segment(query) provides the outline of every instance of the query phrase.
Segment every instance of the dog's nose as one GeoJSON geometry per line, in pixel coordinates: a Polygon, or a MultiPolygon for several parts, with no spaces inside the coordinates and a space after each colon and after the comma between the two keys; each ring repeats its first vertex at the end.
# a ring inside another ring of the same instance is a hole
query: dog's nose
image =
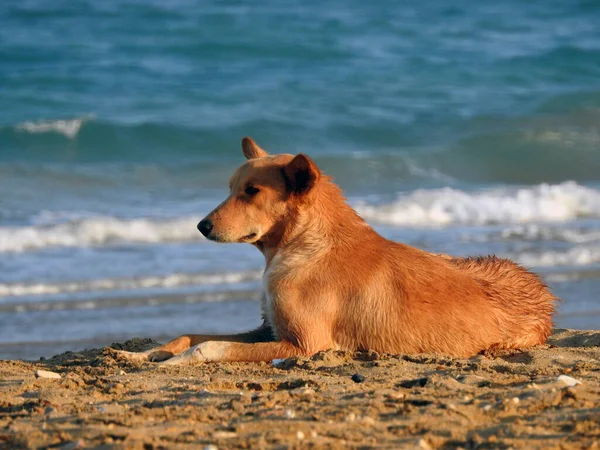
{"type": "Polygon", "coordinates": [[[213,228],[213,225],[211,221],[207,219],[202,219],[204,220],[200,221],[197,227],[200,232],[206,237],[209,235],[213,228]]]}

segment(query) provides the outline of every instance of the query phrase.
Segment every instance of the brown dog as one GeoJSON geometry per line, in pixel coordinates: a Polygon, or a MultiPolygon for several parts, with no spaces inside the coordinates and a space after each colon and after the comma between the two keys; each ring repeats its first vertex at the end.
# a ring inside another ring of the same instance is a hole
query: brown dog
{"type": "Polygon", "coordinates": [[[129,357],[175,364],[193,361],[266,361],[298,355],[311,355],[324,349],[365,350],[393,353],[437,352],[457,356],[470,356],[487,349],[523,348],[544,343],[551,330],[555,298],[538,277],[510,261],[494,257],[458,258],[433,254],[382,238],[347,204],[340,189],[305,155],[269,155],[249,138],[243,138],[242,147],[247,160],[231,177],[229,197],[198,224],[198,228],[208,239],[219,242],[250,242],[263,253],[266,261],[262,307],[264,324],[255,331],[231,336],[184,335],[158,348],[142,353],[124,353],[129,357]]]}

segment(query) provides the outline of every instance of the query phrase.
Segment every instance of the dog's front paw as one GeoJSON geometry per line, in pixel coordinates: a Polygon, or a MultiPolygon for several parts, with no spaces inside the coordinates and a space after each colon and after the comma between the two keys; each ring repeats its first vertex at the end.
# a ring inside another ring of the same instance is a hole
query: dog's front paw
{"type": "Polygon", "coordinates": [[[213,361],[222,361],[226,350],[231,343],[218,341],[207,341],[192,347],[186,351],[162,362],[161,365],[182,365],[213,361]]]}
{"type": "Polygon", "coordinates": [[[205,362],[206,360],[202,354],[202,351],[199,344],[171,358],[161,362],[161,365],[185,365],[192,364],[200,362],[205,362]]]}
{"type": "Polygon", "coordinates": [[[117,350],[109,347],[107,347],[104,352],[104,353],[109,355],[118,360],[123,360],[141,362],[148,360],[148,352],[133,352],[121,350],[117,350]]]}
{"type": "Polygon", "coordinates": [[[171,352],[162,350],[157,350],[153,351],[149,351],[149,353],[147,357],[148,361],[155,362],[162,362],[169,359],[173,357],[175,355],[171,352]]]}

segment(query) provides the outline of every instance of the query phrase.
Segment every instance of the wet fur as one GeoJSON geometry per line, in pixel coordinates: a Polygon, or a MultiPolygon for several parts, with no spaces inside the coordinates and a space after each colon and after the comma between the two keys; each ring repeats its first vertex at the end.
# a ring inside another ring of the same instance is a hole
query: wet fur
{"type": "Polygon", "coordinates": [[[470,356],[489,349],[524,348],[544,343],[551,331],[555,298],[537,276],[509,260],[495,257],[457,258],[429,253],[410,246],[385,239],[373,230],[346,202],[341,191],[308,157],[287,155],[269,156],[251,140],[244,140],[244,153],[249,160],[232,178],[232,196],[208,216],[214,223],[216,240],[234,242],[250,230],[257,230],[257,239],[252,243],[265,255],[264,290],[262,304],[264,323],[259,329],[242,335],[222,337],[190,335],[183,336],[156,350],[163,359],[192,347],[183,354],[170,360],[173,364],[191,361],[261,361],[301,354],[310,355],[324,349],[365,350],[393,353],[437,352],[457,356],[470,356]],[[259,183],[264,191],[261,198],[248,199],[237,192],[249,183],[259,183]]]}

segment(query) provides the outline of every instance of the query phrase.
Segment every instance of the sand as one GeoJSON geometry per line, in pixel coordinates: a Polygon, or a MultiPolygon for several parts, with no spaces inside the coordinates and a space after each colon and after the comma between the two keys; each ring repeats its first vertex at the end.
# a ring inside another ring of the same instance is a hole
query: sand
{"type": "MultiPolygon", "coordinates": [[[[434,355],[388,355],[326,351],[309,358],[290,358],[276,365],[265,363],[206,364],[186,367],[163,367],[150,363],[139,364],[121,360],[108,348],[65,353],[39,362],[0,361],[0,447],[13,448],[200,448],[213,449],[246,448],[448,448],[483,449],[510,448],[539,449],[600,448],[600,332],[556,329],[548,345],[525,351],[503,352],[463,359],[434,355]],[[60,379],[35,378],[35,370],[48,370],[62,375],[60,379]],[[582,382],[571,388],[557,378],[562,374],[582,382]]],[[[135,339],[112,347],[138,351],[156,344],[149,340],[135,339]]]]}

